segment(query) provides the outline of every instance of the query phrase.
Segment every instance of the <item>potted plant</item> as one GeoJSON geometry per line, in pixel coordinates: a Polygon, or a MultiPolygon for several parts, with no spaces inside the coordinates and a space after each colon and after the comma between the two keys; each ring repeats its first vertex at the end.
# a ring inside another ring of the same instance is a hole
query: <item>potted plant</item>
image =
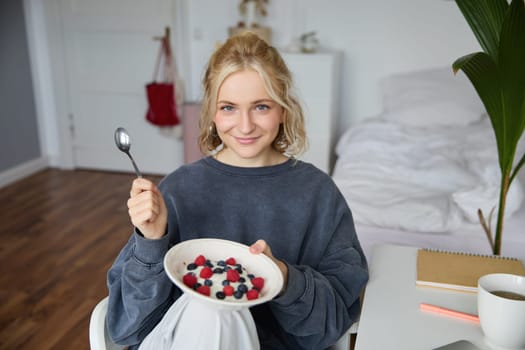
{"type": "Polygon", "coordinates": [[[492,125],[496,139],[499,165],[501,172],[501,182],[495,234],[492,234],[491,219],[494,209],[485,217],[481,210],[478,210],[480,221],[491,245],[493,254],[500,255],[502,239],[506,198],[509,189],[525,160],[525,154],[517,156],[517,146],[525,127],[525,7],[524,0],[511,0],[510,6],[506,0],[456,0],[457,5],[471,28],[484,52],[475,52],[459,58],[452,65],[454,72],[461,70],[466,74],[477,92],[486,109],[492,125]]]}

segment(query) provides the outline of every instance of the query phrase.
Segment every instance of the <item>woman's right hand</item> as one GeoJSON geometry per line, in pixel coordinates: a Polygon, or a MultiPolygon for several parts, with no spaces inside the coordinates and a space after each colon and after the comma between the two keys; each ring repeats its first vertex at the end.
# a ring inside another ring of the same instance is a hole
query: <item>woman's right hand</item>
{"type": "Polygon", "coordinates": [[[129,215],[134,226],[139,229],[146,239],[158,239],[165,235],[167,224],[167,209],[162,194],[154,183],[144,178],[138,178],[133,181],[130,193],[130,197],[127,202],[128,210],[129,215]]]}

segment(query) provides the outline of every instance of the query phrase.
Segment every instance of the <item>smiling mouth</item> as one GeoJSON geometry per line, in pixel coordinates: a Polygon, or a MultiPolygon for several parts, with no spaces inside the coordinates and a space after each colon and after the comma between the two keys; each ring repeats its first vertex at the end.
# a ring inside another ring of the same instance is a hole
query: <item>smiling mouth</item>
{"type": "Polygon", "coordinates": [[[239,137],[235,137],[236,141],[241,144],[246,145],[252,144],[256,142],[258,138],[256,137],[245,138],[239,137]]]}

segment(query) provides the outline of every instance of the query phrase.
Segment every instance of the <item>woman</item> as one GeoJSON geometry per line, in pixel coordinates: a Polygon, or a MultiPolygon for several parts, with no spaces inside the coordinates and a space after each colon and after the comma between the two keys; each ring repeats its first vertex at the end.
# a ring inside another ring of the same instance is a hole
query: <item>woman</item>
{"type": "Polygon", "coordinates": [[[359,294],[368,278],[366,261],[356,235],[351,213],[344,199],[330,177],[310,164],[294,159],[305,147],[304,120],[301,107],[292,94],[291,74],[277,51],[254,34],[248,33],[230,39],[211,56],[203,81],[204,92],[199,139],[202,150],[209,155],[194,163],[180,167],[161,181],[158,188],[148,180],[139,177],[133,182],[128,202],[129,212],[135,231],[108,273],[109,298],[108,327],[115,342],[136,348],[181,294],[163,271],[163,257],[169,248],[181,241],[203,237],[227,239],[250,245],[250,252],[265,254],[275,261],[282,273],[285,283],[280,294],[270,302],[250,308],[262,349],[324,349],[335,343],[359,316],[359,294]]]}

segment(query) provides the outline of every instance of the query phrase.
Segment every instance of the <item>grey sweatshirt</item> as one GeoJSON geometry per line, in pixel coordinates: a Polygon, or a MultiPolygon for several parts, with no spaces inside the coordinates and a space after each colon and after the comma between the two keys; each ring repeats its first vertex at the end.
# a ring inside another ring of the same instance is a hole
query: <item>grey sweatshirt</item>
{"type": "Polygon", "coordinates": [[[280,165],[255,168],[244,168],[226,165],[208,157],[178,169],[164,178],[159,185],[168,209],[168,233],[160,240],[147,240],[136,229],[108,272],[109,304],[107,318],[109,333],[116,343],[128,345],[134,350],[161,319],[167,310],[182,293],[169,279],[163,270],[163,257],[169,248],[181,241],[197,238],[223,238],[250,245],[260,238],[266,240],[274,256],[287,264],[289,270],[286,290],[272,301],[251,308],[262,349],[324,349],[334,344],[359,316],[359,296],[368,279],[367,263],[357,237],[351,213],[343,197],[330,177],[310,164],[292,159],[280,165]]]}

